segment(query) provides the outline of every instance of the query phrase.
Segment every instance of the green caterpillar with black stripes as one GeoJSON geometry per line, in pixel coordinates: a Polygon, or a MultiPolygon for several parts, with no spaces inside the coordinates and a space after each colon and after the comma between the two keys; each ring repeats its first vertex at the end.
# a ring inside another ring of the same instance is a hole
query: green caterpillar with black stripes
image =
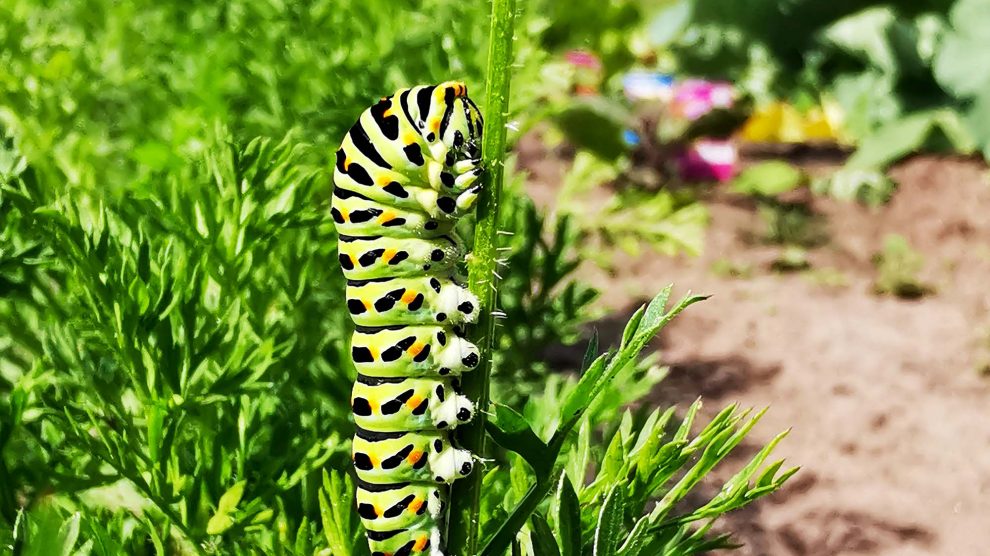
{"type": "Polygon", "coordinates": [[[346,136],[337,152],[331,213],[339,236],[339,260],[345,276],[347,307],[355,324],[351,350],[357,373],[351,400],[356,427],[352,453],[357,479],[357,509],[365,527],[373,556],[443,555],[443,529],[448,484],[472,471],[475,457],[451,444],[451,430],[472,419],[474,404],[460,392],[457,376],[479,365],[478,348],[464,337],[464,325],[476,321],[479,302],[462,284],[458,267],[467,254],[454,228],[456,221],[472,209],[481,188],[475,183],[482,172],[480,153],[483,118],[461,82],[447,82],[434,86],[421,86],[401,90],[365,110],[346,136]]]}

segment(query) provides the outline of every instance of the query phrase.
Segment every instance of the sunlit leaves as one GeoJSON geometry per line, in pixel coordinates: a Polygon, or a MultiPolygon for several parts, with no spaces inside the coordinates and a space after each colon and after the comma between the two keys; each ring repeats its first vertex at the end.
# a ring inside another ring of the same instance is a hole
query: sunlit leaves
{"type": "MultiPolygon", "coordinates": [[[[497,405],[488,426],[493,439],[506,449],[518,453],[529,465],[533,476],[526,492],[487,543],[481,554],[495,556],[507,549],[520,531],[527,533],[537,554],[577,554],[651,556],[658,554],[693,554],[728,543],[725,537],[708,537],[708,523],[721,515],[776,490],[795,470],[782,471],[782,462],[764,464],[782,435],[771,441],[725,484],[718,494],[696,509],[672,516],[673,509],[742,441],[759,419],[731,405],[712,419],[695,437],[691,434],[701,403],[692,404],[674,428],[675,408],[651,411],[643,420],[626,411],[618,422],[604,415],[592,422],[589,410],[612,381],[627,369],[650,340],[681,311],[704,297],[687,296],[671,309],[666,307],[671,287],[631,315],[617,349],[596,357],[597,343],[594,339],[585,360],[585,368],[567,396],[558,401],[559,423],[546,443],[535,434],[521,414],[497,405]],[[589,437],[592,426],[603,421],[615,427],[600,448],[593,447],[589,437]],[[549,528],[556,542],[551,544],[538,507],[549,496],[554,526],[549,528]],[[590,472],[595,476],[591,483],[585,480],[590,472]]],[[[525,552],[528,545],[521,542],[514,550],[525,552]]]]}
{"type": "MultiPolygon", "coordinates": [[[[32,401],[51,408],[29,426],[56,429],[66,444],[49,452],[43,437],[41,447],[61,489],[73,489],[74,480],[93,487],[126,478],[147,501],[148,535],[167,522],[163,542],[197,543],[236,530],[262,534],[249,543],[276,542],[261,526],[273,519],[277,498],[297,490],[304,478],[345,447],[330,433],[347,423],[346,386],[349,382],[341,323],[346,315],[337,312],[339,270],[325,262],[332,259],[335,239],[320,210],[328,179],[310,149],[297,143],[260,140],[238,146],[224,138],[205,152],[202,159],[181,165],[174,174],[140,181],[132,195],[121,198],[78,189],[62,193],[47,205],[14,182],[19,218],[47,249],[47,267],[65,277],[32,333],[41,346],[34,366],[58,379],[54,388],[34,390],[32,401]],[[249,475],[252,489],[242,490],[249,475]]],[[[293,529],[301,527],[302,511],[297,505],[289,510],[293,529]]],[[[240,535],[226,543],[251,538],[240,535]]]]}
{"type": "Polygon", "coordinates": [[[237,510],[237,506],[243,495],[246,482],[242,480],[237,482],[226,491],[220,498],[218,502],[216,511],[207,524],[206,530],[207,534],[214,535],[222,534],[235,524],[232,514],[237,510]]]}

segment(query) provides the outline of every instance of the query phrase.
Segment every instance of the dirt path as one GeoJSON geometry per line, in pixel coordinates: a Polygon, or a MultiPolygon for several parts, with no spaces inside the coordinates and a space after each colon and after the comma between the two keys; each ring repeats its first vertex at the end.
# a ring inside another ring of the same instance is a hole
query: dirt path
{"type": "Polygon", "coordinates": [[[747,546],[737,553],[747,555],[918,554],[961,555],[990,554],[990,379],[977,372],[990,345],[990,190],[985,167],[975,162],[921,158],[904,163],[893,172],[902,185],[889,205],[875,210],[815,198],[814,210],[825,217],[830,242],[810,252],[811,272],[780,274],[769,270],[779,248],[743,240],[744,232],[761,226],[753,206],[743,199],[716,193],[711,201],[712,222],[703,257],[675,260],[658,256],[626,261],[613,276],[591,268],[586,274],[606,291],[602,301],[613,309],[626,310],[668,283],[715,296],[681,315],[658,342],[673,372],[656,395],[660,402],[685,404],[700,394],[710,414],[731,402],[771,409],[753,435],[754,442],[767,440],[780,429],[794,428],[778,452],[803,470],[775,497],[732,516],[727,524],[747,546]],[[912,302],[872,294],[875,270],[871,260],[886,233],[900,233],[925,257],[924,277],[935,285],[938,293],[912,302]],[[746,279],[718,276],[710,270],[720,260],[754,269],[746,279]],[[844,286],[824,285],[821,276],[839,277],[844,286]]]}

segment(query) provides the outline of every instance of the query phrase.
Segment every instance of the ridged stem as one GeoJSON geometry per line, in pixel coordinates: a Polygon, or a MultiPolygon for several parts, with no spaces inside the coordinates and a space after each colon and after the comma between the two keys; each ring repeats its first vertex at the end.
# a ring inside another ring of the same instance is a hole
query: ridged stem
{"type": "MultiPolygon", "coordinates": [[[[473,422],[459,429],[457,437],[460,446],[482,456],[486,453],[485,416],[489,400],[489,386],[495,335],[496,283],[498,215],[503,182],[509,93],[510,88],[515,9],[516,0],[493,0],[487,74],[484,136],[482,154],[486,172],[483,177],[485,186],[477,202],[477,221],[472,255],[468,265],[470,290],[479,298],[481,307],[478,325],[474,326],[472,339],[482,354],[479,366],[462,378],[464,393],[476,402],[477,409],[473,422]]],[[[452,484],[447,532],[447,549],[450,556],[473,556],[478,554],[479,544],[481,482],[484,470],[479,467],[469,476],[452,484]]]]}

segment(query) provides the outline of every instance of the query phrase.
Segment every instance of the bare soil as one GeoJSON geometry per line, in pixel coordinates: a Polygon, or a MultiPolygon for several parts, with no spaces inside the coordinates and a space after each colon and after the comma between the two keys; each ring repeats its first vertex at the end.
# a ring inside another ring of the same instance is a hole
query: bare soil
{"type": "MultiPolygon", "coordinates": [[[[783,274],[771,269],[782,248],[751,240],[763,225],[752,202],[715,188],[707,202],[712,214],[704,254],[696,258],[649,255],[634,259],[619,257],[618,271],[607,273],[596,267],[584,267],[582,277],[603,289],[601,302],[619,314],[598,324],[600,328],[619,327],[631,309],[672,281],[678,291],[713,294],[713,298],[690,308],[667,329],[656,344],[672,372],[655,395],[657,403],[685,405],[702,395],[709,416],[730,402],[771,409],[751,435],[749,453],[783,429],[793,428],[776,453],[802,469],[780,492],[726,518],[721,528],[736,532],[741,555],[832,555],[836,554],[959,555],[990,554],[990,378],[980,373],[990,354],[990,185],[986,166],[976,161],[922,156],[900,164],[891,174],[901,184],[890,203],[877,209],[809,196],[808,202],[824,222],[828,243],[809,252],[810,270],[783,274]],[[902,234],[925,258],[924,279],[935,285],[935,293],[913,301],[874,294],[876,270],[872,260],[887,233],[902,234]],[[751,268],[744,278],[711,271],[717,261],[751,268]]],[[[526,140],[519,159],[530,175],[530,188],[536,201],[550,204],[565,163],[526,140]]],[[[742,461],[741,457],[719,472],[726,478],[742,461]]],[[[806,165],[812,172],[829,169],[812,161],[806,165]]]]}

